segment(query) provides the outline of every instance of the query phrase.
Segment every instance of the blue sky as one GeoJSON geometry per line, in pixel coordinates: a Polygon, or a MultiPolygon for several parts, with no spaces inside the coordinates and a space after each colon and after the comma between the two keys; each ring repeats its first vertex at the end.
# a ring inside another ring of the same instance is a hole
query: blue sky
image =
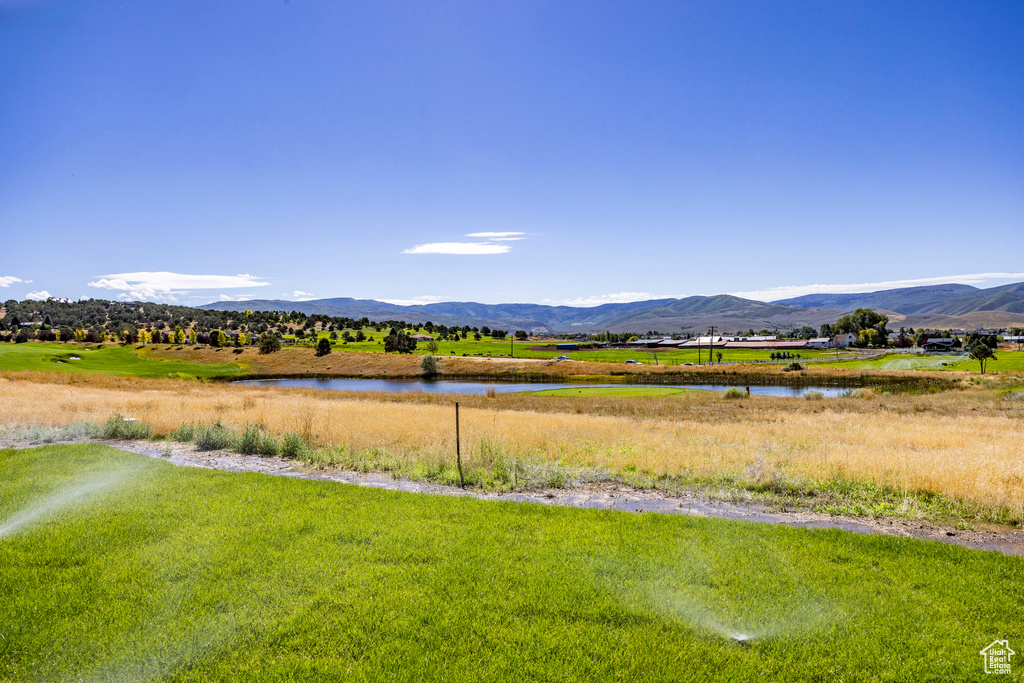
{"type": "Polygon", "coordinates": [[[505,2],[149,1],[117,2],[0,0],[0,299],[40,296],[152,299],[196,304],[223,298],[359,297],[399,301],[459,300],[585,304],[666,296],[739,292],[757,298],[957,280],[984,286],[1024,280],[1024,4],[1017,2],[505,2]]]}

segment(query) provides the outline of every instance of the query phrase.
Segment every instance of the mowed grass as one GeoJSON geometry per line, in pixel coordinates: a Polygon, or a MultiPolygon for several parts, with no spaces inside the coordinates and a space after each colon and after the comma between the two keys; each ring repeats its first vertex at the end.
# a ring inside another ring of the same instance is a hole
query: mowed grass
{"type": "Polygon", "coordinates": [[[544,390],[540,391],[528,392],[532,395],[539,396],[566,397],[605,397],[609,396],[628,397],[659,397],[676,396],[690,393],[697,390],[683,388],[650,386],[646,387],[629,387],[599,386],[597,387],[576,387],[544,390]]]}
{"type": "Polygon", "coordinates": [[[1021,642],[1024,565],[1019,558],[920,541],[702,519],[561,508],[383,491],[322,482],[183,468],[94,444],[0,452],[0,530],[26,511],[51,502],[50,512],[0,537],[0,678],[11,680],[533,680],[734,681],[984,680],[980,650],[997,638],[1021,642]],[[755,636],[746,647],[735,645],[728,633],[755,636]],[[92,488],[61,508],[52,501],[92,488]]]}
{"type": "MultiPolygon", "coordinates": [[[[824,362],[819,365],[841,368],[882,370],[925,370],[948,371],[980,371],[979,362],[965,357],[922,354],[900,354],[894,353],[885,355],[869,360],[853,361],[824,362]]],[[[1001,349],[996,352],[997,360],[989,361],[986,365],[986,372],[1024,372],[1024,351],[1006,350],[1001,349]]]]}
{"type": "Polygon", "coordinates": [[[243,370],[240,364],[228,362],[207,364],[176,360],[158,360],[147,357],[152,347],[123,346],[109,343],[99,348],[95,345],[40,343],[27,343],[19,344],[0,344],[0,371],[57,371],[81,373],[94,373],[118,376],[159,377],[173,376],[204,377],[237,375],[243,370]]]}

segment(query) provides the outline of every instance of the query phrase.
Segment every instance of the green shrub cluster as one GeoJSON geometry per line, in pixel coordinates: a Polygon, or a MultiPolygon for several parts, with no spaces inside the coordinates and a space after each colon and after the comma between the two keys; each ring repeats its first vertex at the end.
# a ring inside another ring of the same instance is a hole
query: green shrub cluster
{"type": "Polygon", "coordinates": [[[113,415],[103,424],[100,434],[101,438],[106,439],[136,440],[149,438],[153,431],[151,426],[144,422],[140,422],[134,418],[127,418],[118,413],[113,415]]]}
{"type": "Polygon", "coordinates": [[[198,450],[203,451],[220,450],[229,448],[235,443],[235,433],[218,420],[211,424],[203,425],[199,425],[196,430],[194,437],[194,441],[198,450]]]}

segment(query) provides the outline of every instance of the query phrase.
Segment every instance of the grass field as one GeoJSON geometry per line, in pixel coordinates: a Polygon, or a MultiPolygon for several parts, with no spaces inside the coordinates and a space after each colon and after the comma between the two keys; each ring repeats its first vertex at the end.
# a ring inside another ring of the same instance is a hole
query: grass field
{"type": "Polygon", "coordinates": [[[173,376],[204,377],[237,375],[243,370],[239,364],[230,362],[230,354],[220,363],[199,363],[180,360],[163,360],[151,359],[148,355],[152,347],[121,346],[116,344],[94,345],[42,343],[30,343],[16,344],[0,344],[0,371],[59,371],[79,373],[94,373],[118,376],[161,377],[173,376]]]}
{"type": "MultiPolygon", "coordinates": [[[[821,401],[760,397],[730,401],[715,392],[694,392],[666,398],[657,396],[462,396],[462,455],[471,485],[504,490],[528,483],[564,485],[581,472],[669,488],[677,482],[709,482],[730,491],[760,491],[793,497],[827,512],[925,517],[957,515],[972,521],[1024,522],[1024,463],[1019,436],[1024,404],[1009,387],[980,385],[959,391],[919,395],[874,395],[821,401]]],[[[313,450],[308,459],[314,465],[397,472],[410,477],[443,482],[455,482],[452,396],[362,394],[51,373],[0,377],[0,414],[8,428],[68,425],[77,421],[103,422],[116,412],[151,425],[156,435],[168,435],[181,426],[218,421],[236,431],[255,424],[278,439],[297,432],[313,450]]]]}
{"type": "Polygon", "coordinates": [[[0,680],[464,680],[821,681],[984,680],[980,650],[997,638],[1021,643],[1024,566],[1020,559],[928,542],[729,522],[427,496],[248,474],[181,468],[97,445],[0,452],[0,680]],[[739,647],[728,634],[752,636],[739,647]]]}
{"type": "MultiPolygon", "coordinates": [[[[979,365],[977,361],[959,356],[947,356],[920,354],[887,354],[870,360],[852,361],[824,362],[820,365],[843,368],[881,370],[898,370],[979,371],[979,365]]],[[[1024,372],[1024,352],[1012,350],[999,350],[996,354],[998,360],[987,362],[986,372],[1024,372]]]]}

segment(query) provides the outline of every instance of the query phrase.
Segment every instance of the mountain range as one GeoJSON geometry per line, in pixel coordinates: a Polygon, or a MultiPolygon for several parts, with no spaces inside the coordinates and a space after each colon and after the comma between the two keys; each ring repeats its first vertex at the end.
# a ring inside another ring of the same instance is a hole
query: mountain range
{"type": "Polygon", "coordinates": [[[215,302],[199,307],[210,310],[279,310],[376,320],[403,320],[410,323],[432,322],[450,326],[487,326],[543,332],[647,331],[672,332],[684,331],[705,332],[710,325],[726,332],[767,329],[790,330],[807,324],[815,328],[857,308],[870,308],[889,314],[892,326],[947,328],[962,328],[1024,326],[1024,282],[984,289],[958,283],[845,294],[814,294],[773,302],[763,302],[729,295],[697,296],[608,304],[592,307],[554,306],[535,304],[486,304],[471,302],[446,302],[405,306],[370,299],[332,298],[303,301],[265,300],[215,302]]]}

